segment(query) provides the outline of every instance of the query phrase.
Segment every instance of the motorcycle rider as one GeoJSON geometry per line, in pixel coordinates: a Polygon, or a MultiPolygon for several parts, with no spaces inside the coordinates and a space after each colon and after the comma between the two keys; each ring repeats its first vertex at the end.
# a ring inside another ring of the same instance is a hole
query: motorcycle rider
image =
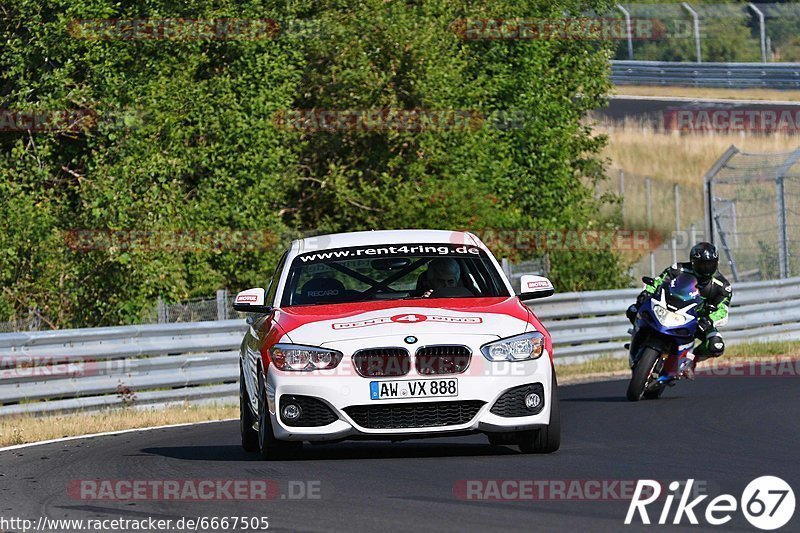
{"type": "Polygon", "coordinates": [[[683,371],[689,379],[693,379],[696,362],[721,356],[724,351],[724,341],[714,325],[726,320],[732,296],[732,289],[730,283],[718,270],[718,253],[715,247],[707,242],[701,242],[692,247],[689,262],[674,264],[666,269],[650,285],[646,284],[644,289],[637,298],[636,303],[630,306],[626,312],[628,319],[634,324],[640,306],[646,298],[656,293],[663,283],[668,282],[683,273],[693,274],[698,281],[698,288],[704,303],[697,313],[697,325],[696,338],[703,342],[694,350],[695,360],[683,371]]]}

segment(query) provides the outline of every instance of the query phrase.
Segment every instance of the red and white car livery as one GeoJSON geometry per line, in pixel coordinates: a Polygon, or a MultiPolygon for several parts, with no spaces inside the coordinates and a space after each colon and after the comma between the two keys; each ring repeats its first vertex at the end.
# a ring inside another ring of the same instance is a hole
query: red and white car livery
{"type": "Polygon", "coordinates": [[[550,335],[522,300],[549,296],[555,291],[547,278],[523,275],[520,292],[516,294],[490,250],[471,233],[430,230],[395,230],[336,234],[294,241],[279,262],[269,286],[238,293],[233,308],[251,313],[240,354],[240,417],[243,448],[259,452],[266,458],[278,458],[301,450],[303,441],[330,441],[356,438],[401,440],[408,438],[484,432],[493,444],[517,444],[523,452],[552,452],[559,448],[560,432],[557,394],[550,335]]]}

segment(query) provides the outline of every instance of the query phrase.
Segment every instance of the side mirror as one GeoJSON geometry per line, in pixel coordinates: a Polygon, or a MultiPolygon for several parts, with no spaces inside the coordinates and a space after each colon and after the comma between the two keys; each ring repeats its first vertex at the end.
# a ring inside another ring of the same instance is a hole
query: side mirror
{"type": "Polygon", "coordinates": [[[521,300],[528,300],[542,298],[551,296],[556,292],[552,284],[548,278],[542,276],[530,275],[523,275],[520,281],[521,289],[518,295],[521,300]]]}
{"type": "Polygon", "coordinates": [[[644,276],[641,278],[643,283],[647,285],[651,285],[652,286],[655,280],[654,279],[654,278],[648,276],[644,276]]]}
{"type": "Polygon", "coordinates": [[[272,312],[272,307],[265,304],[265,290],[262,288],[252,288],[238,293],[234,301],[233,306],[234,310],[249,313],[262,313],[264,314],[272,312]]]}

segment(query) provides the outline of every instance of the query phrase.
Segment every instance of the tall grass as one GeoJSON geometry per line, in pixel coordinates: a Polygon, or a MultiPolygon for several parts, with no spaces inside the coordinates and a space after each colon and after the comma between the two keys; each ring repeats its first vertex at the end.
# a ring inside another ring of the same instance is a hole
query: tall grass
{"type": "Polygon", "coordinates": [[[788,152],[800,147],[800,136],[781,133],[768,134],[755,134],[744,132],[739,134],[717,133],[684,133],[659,131],[652,123],[629,120],[621,124],[597,123],[596,132],[608,135],[608,143],[603,153],[613,167],[626,170],[641,176],[649,176],[654,179],[701,187],[703,176],[732,143],[744,152],[788,152]]]}

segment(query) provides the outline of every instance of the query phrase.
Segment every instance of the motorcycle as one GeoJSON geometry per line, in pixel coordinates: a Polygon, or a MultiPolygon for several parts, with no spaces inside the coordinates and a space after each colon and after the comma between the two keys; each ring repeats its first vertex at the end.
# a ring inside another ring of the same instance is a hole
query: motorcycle
{"type": "MultiPolygon", "coordinates": [[[[640,305],[632,332],[632,338],[629,347],[629,361],[632,372],[626,395],[629,401],[659,398],[667,386],[673,386],[685,376],[684,372],[694,359],[695,335],[697,328],[697,313],[704,305],[695,276],[684,273],[664,284],[640,305]]],[[[652,278],[644,277],[643,282],[653,284],[652,278]]]]}

